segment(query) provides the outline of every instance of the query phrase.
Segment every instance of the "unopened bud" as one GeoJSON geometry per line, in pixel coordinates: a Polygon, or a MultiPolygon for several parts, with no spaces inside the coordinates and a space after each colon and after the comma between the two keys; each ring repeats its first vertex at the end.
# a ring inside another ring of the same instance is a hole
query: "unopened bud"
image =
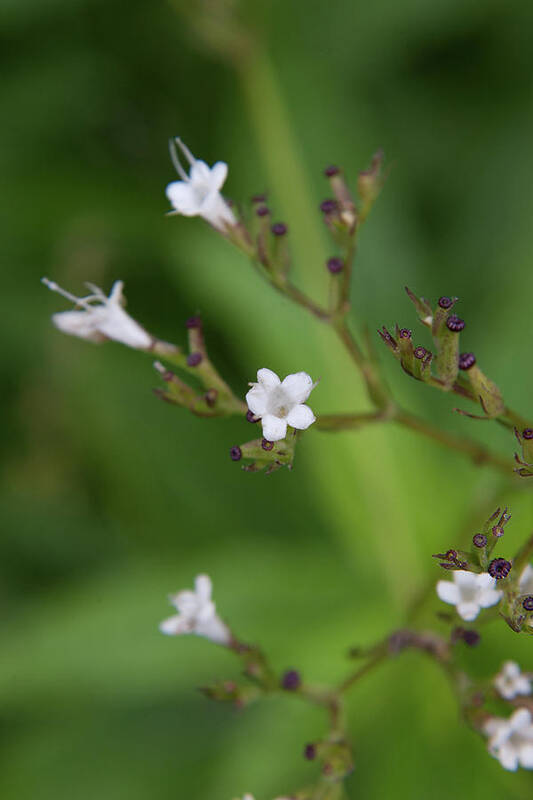
{"type": "Polygon", "coordinates": [[[324,169],[324,175],[327,177],[332,177],[338,174],[340,171],[339,167],[334,165],[330,165],[324,169]]]}
{"type": "Polygon", "coordinates": [[[282,677],[281,684],[282,688],[288,691],[296,691],[301,685],[301,677],[299,671],[292,669],[285,672],[282,677]]]}
{"type": "Polygon", "coordinates": [[[427,354],[428,351],[423,346],[419,346],[414,349],[414,357],[420,360],[424,358],[427,354]]]}
{"type": "Polygon", "coordinates": [[[497,538],[501,538],[504,534],[504,530],[503,526],[499,525],[495,525],[497,526],[492,527],[492,534],[497,538]]]}
{"type": "Polygon", "coordinates": [[[523,609],[529,612],[533,611],[533,596],[529,595],[524,598],[522,602],[523,609]]]}
{"type": "Polygon", "coordinates": [[[476,362],[476,358],[473,352],[465,353],[460,354],[459,359],[459,369],[466,371],[470,369],[474,366],[476,362]]]}
{"type": "Polygon", "coordinates": [[[270,212],[269,208],[265,205],[262,205],[257,208],[256,213],[257,217],[262,217],[267,216],[270,212]]]}
{"type": "Polygon", "coordinates": [[[271,232],[276,236],[284,236],[287,232],[287,227],[285,223],[281,222],[276,222],[271,227],[271,232]]]}
{"type": "Polygon", "coordinates": [[[272,450],[274,446],[274,442],[270,441],[266,440],[268,439],[263,438],[261,444],[262,449],[266,451],[268,451],[272,450]]]}
{"type": "Polygon", "coordinates": [[[447,310],[453,306],[457,299],[458,298],[452,298],[447,296],[443,296],[438,299],[438,304],[442,309],[447,310]]]}
{"type": "Polygon", "coordinates": [[[413,332],[409,329],[405,328],[401,328],[398,332],[399,337],[402,338],[407,339],[411,339],[412,333],[413,332]]]}
{"type": "Polygon", "coordinates": [[[533,440],[533,429],[531,428],[527,428],[523,430],[522,435],[524,439],[529,440],[533,440]]]}
{"type": "Polygon", "coordinates": [[[201,363],[202,359],[202,354],[198,352],[195,352],[190,354],[187,358],[186,362],[189,367],[196,367],[201,363]]]}
{"type": "Polygon", "coordinates": [[[473,543],[475,547],[480,548],[484,548],[487,544],[487,539],[486,535],[479,533],[474,535],[473,539],[473,543]]]}
{"type": "Polygon", "coordinates": [[[451,314],[446,321],[446,325],[450,331],[459,332],[463,330],[465,326],[465,322],[455,314],[451,314]]]}
{"type": "Polygon", "coordinates": [[[187,319],[185,324],[188,329],[201,328],[202,326],[202,321],[200,316],[198,314],[187,319]]]}
{"type": "Polygon", "coordinates": [[[240,447],[238,446],[233,446],[230,450],[230,456],[231,460],[235,461],[239,461],[240,460],[242,456],[242,452],[240,447]]]}
{"type": "Polygon", "coordinates": [[[312,743],[310,743],[305,746],[304,751],[304,757],[308,760],[314,760],[316,757],[316,745],[312,743]]]}
{"type": "Polygon", "coordinates": [[[325,199],[320,205],[320,210],[324,213],[328,214],[332,213],[337,210],[337,204],[336,200],[332,199],[325,199]]]}
{"type": "Polygon", "coordinates": [[[501,558],[496,558],[491,561],[488,567],[488,571],[491,576],[497,580],[505,578],[509,573],[512,567],[511,563],[505,559],[501,558]]]}
{"type": "Polygon", "coordinates": [[[327,260],[327,268],[331,274],[338,274],[343,271],[344,265],[343,260],[337,257],[333,257],[327,260]]]}
{"type": "Polygon", "coordinates": [[[259,421],[260,417],[255,417],[255,415],[249,409],[246,414],[246,420],[251,423],[256,423],[259,421]]]}

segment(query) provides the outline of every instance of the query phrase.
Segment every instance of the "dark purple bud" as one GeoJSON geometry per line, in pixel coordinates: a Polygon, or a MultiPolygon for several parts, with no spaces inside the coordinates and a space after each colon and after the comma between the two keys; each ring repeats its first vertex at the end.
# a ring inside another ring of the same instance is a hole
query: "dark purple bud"
{"type": "Polygon", "coordinates": [[[338,167],[334,165],[331,165],[324,169],[324,175],[327,177],[332,177],[338,174],[340,171],[339,167],[338,167]]]}
{"type": "Polygon", "coordinates": [[[262,217],[267,216],[270,212],[269,208],[265,205],[262,205],[257,208],[256,213],[257,216],[262,217]]]}
{"type": "Polygon", "coordinates": [[[207,405],[212,408],[215,404],[218,396],[218,390],[211,388],[205,393],[204,397],[207,405]]]}
{"type": "Polygon", "coordinates": [[[522,435],[524,439],[529,440],[533,439],[533,429],[531,428],[527,428],[523,430],[522,435]]]}
{"type": "Polygon", "coordinates": [[[426,355],[428,351],[424,347],[420,346],[419,346],[414,349],[414,357],[420,360],[423,359],[426,355]]]}
{"type": "Polygon", "coordinates": [[[487,539],[486,535],[479,533],[474,535],[473,539],[473,543],[475,547],[480,548],[484,548],[487,544],[487,539]]]}
{"type": "Polygon", "coordinates": [[[481,638],[480,634],[474,630],[469,630],[465,629],[462,634],[462,638],[465,643],[466,644],[471,647],[476,646],[479,642],[481,638]]]}
{"type": "Polygon", "coordinates": [[[266,201],[266,195],[267,194],[264,193],[255,195],[251,198],[251,202],[254,203],[265,203],[266,201]]]}
{"type": "Polygon", "coordinates": [[[304,751],[304,757],[308,760],[314,760],[316,757],[316,747],[314,744],[310,743],[305,746],[304,751]]]}
{"type": "Polygon", "coordinates": [[[450,561],[456,561],[458,556],[457,551],[453,550],[454,549],[450,549],[445,553],[445,558],[450,561]]]}
{"type": "Polygon", "coordinates": [[[459,359],[459,369],[464,370],[468,370],[475,365],[476,359],[475,354],[470,352],[471,353],[464,353],[460,354],[459,359]]]}
{"type": "Polygon", "coordinates": [[[438,305],[443,309],[448,309],[453,306],[454,302],[455,301],[451,298],[446,296],[441,296],[438,301],[438,305]]]}
{"type": "Polygon", "coordinates": [[[259,417],[254,416],[253,412],[249,410],[248,410],[246,414],[246,420],[251,423],[256,423],[259,421],[259,417]]]}
{"type": "Polygon", "coordinates": [[[320,205],[320,209],[323,213],[327,214],[332,213],[337,210],[337,202],[333,199],[325,199],[320,205]]]}
{"type": "Polygon", "coordinates": [[[446,324],[449,330],[455,332],[459,332],[463,330],[465,326],[465,322],[455,314],[451,314],[447,319],[446,324]]]}
{"type": "Polygon", "coordinates": [[[525,597],[522,602],[522,605],[524,609],[529,612],[533,610],[533,596],[529,596],[525,597]]]}
{"type": "Polygon", "coordinates": [[[186,327],[190,329],[197,328],[201,328],[202,326],[202,321],[200,316],[196,315],[191,317],[186,320],[186,327]]]}
{"type": "Polygon", "coordinates": [[[286,234],[287,232],[287,227],[284,223],[280,222],[276,223],[274,223],[271,227],[271,232],[276,236],[282,236],[286,234]]]}
{"type": "Polygon", "coordinates": [[[398,334],[400,338],[409,339],[411,338],[412,332],[410,329],[405,328],[401,328],[398,332],[398,334]]]}
{"type": "Polygon", "coordinates": [[[283,689],[290,691],[296,691],[301,685],[301,678],[300,673],[296,670],[292,669],[287,671],[282,675],[281,685],[283,689]]]}
{"type": "Polygon", "coordinates": [[[501,538],[504,534],[504,530],[503,526],[499,525],[497,525],[492,528],[492,534],[497,538],[501,538]]]}
{"type": "Polygon", "coordinates": [[[339,274],[343,270],[344,266],[343,260],[337,257],[333,257],[327,260],[327,268],[331,274],[339,274]]]}
{"type": "Polygon", "coordinates": [[[201,362],[203,357],[201,353],[195,352],[190,354],[187,358],[186,362],[189,367],[194,367],[198,366],[201,362]]]}
{"type": "Polygon", "coordinates": [[[261,444],[262,449],[266,451],[270,451],[272,450],[274,446],[274,442],[268,441],[267,439],[263,438],[261,444]]]}
{"type": "Polygon", "coordinates": [[[505,578],[509,573],[512,567],[510,562],[502,558],[496,558],[491,561],[488,567],[488,571],[491,576],[497,580],[505,578]]]}
{"type": "Polygon", "coordinates": [[[230,456],[233,461],[237,461],[241,459],[242,457],[242,452],[240,447],[238,446],[233,446],[230,451],[230,456]]]}

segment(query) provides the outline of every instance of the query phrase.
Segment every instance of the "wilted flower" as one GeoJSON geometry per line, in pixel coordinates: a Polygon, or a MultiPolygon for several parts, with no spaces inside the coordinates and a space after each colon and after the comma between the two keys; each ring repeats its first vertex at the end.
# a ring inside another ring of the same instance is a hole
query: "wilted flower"
{"type": "Polygon", "coordinates": [[[456,570],[453,574],[453,581],[438,581],[436,588],[439,598],[445,602],[456,606],[457,613],[466,621],[471,621],[475,619],[481,609],[495,605],[502,598],[502,592],[495,589],[496,580],[487,573],[478,574],[462,570],[456,570]]]}
{"type": "Polygon", "coordinates": [[[503,663],[501,671],[495,677],[493,682],[500,695],[506,700],[510,700],[519,695],[527,695],[531,694],[531,679],[522,673],[518,664],[512,661],[507,661],[503,663]]]}
{"type": "Polygon", "coordinates": [[[314,386],[312,379],[306,372],[300,372],[289,375],[281,382],[277,374],[265,367],[257,371],[257,383],[251,383],[252,388],[247,392],[246,401],[251,412],[262,421],[263,435],[269,441],[278,441],[285,438],[288,425],[300,430],[305,430],[316,420],[312,411],[304,402],[308,397],[314,386]]]}
{"type": "Polygon", "coordinates": [[[204,162],[196,159],[180,139],[176,138],[170,145],[170,151],[174,166],[182,180],[171,182],[166,188],[166,194],[176,213],[186,216],[200,216],[206,220],[214,227],[224,232],[227,226],[235,226],[237,221],[229,206],[220,193],[222,187],[226,179],[228,168],[226,163],[218,162],[211,168],[204,162]],[[175,143],[179,146],[191,166],[188,176],[179,160],[175,143]]]}
{"type": "Polygon", "coordinates": [[[227,626],[216,613],[215,603],[211,600],[212,588],[212,583],[208,575],[198,575],[195,579],[195,591],[185,590],[169,597],[170,602],[175,606],[179,613],[163,621],[159,627],[162,632],[169,635],[188,634],[194,634],[208,639],[215,643],[228,646],[232,640],[231,632],[227,626]]]}
{"type": "Polygon", "coordinates": [[[56,313],[52,317],[53,324],[62,332],[95,342],[102,342],[108,339],[120,342],[132,348],[144,350],[149,349],[153,343],[153,338],[133,319],[124,311],[123,282],[118,280],[113,284],[109,297],[106,297],[102,290],[90,283],[86,284],[93,294],[79,298],[65,291],[54,282],[44,277],[41,281],[51,290],[60,294],[76,305],[78,309],[56,313]]]}
{"type": "Polygon", "coordinates": [[[533,725],[531,713],[528,709],[519,708],[507,719],[491,717],[484,727],[484,731],[489,738],[488,747],[490,753],[499,760],[501,765],[507,770],[514,771],[520,766],[529,769],[533,769],[533,725]]]}

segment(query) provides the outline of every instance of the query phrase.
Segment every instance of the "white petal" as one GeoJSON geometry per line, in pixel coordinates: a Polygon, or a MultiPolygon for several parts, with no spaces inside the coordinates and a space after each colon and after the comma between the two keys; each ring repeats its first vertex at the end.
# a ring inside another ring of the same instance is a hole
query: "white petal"
{"type": "Polygon", "coordinates": [[[476,583],[477,587],[481,589],[494,589],[496,585],[496,579],[492,577],[489,573],[485,572],[477,575],[475,575],[476,583]]]}
{"type": "Polygon", "coordinates": [[[202,603],[210,601],[212,592],[212,583],[209,575],[201,574],[195,577],[195,592],[198,598],[202,603]]]}
{"type": "Polygon", "coordinates": [[[169,201],[176,211],[185,216],[194,216],[199,214],[199,206],[195,195],[190,185],[182,181],[175,181],[166,186],[166,194],[169,201]]]}
{"type": "Polygon", "coordinates": [[[216,615],[214,615],[209,619],[196,625],[194,631],[198,635],[204,637],[217,644],[225,645],[229,645],[232,639],[230,631],[223,621],[216,615]]]}
{"type": "Polygon", "coordinates": [[[533,769],[533,744],[525,744],[520,747],[519,756],[520,765],[527,769],[533,769]]]}
{"type": "Polygon", "coordinates": [[[315,421],[315,417],[311,409],[306,404],[300,404],[292,408],[289,412],[286,419],[288,424],[289,425],[300,430],[305,430],[315,421]]]}
{"type": "Polygon", "coordinates": [[[466,621],[473,621],[478,615],[480,610],[480,606],[474,602],[459,602],[456,607],[458,614],[466,621]]]}
{"type": "Polygon", "coordinates": [[[175,607],[179,610],[181,614],[189,617],[194,615],[196,613],[198,606],[198,600],[195,592],[188,590],[184,590],[170,597],[170,600],[175,607]]]}
{"type": "Polygon", "coordinates": [[[220,191],[226,179],[228,171],[228,165],[224,162],[216,162],[211,169],[210,183],[212,188],[216,190],[216,191],[220,191]]]}
{"type": "Polygon", "coordinates": [[[102,315],[102,319],[98,326],[98,330],[108,338],[126,345],[135,349],[149,349],[152,344],[152,337],[132,318],[118,304],[109,304],[106,309],[107,313],[102,315]]]}
{"type": "Polygon", "coordinates": [[[216,228],[223,231],[227,225],[232,226],[236,225],[237,221],[231,209],[221,195],[216,191],[211,191],[204,199],[199,209],[200,215],[216,228]]]}
{"type": "Polygon", "coordinates": [[[308,398],[313,386],[312,378],[306,372],[298,372],[287,376],[283,381],[282,386],[289,396],[292,402],[298,404],[302,403],[308,398]]]}
{"type": "Polygon", "coordinates": [[[250,411],[257,417],[261,417],[267,413],[268,403],[268,395],[262,385],[254,385],[248,392],[246,395],[246,402],[250,411]]]}
{"type": "Polygon", "coordinates": [[[460,593],[458,587],[450,581],[440,580],[436,586],[436,591],[439,598],[447,603],[455,605],[460,601],[460,593]]]}
{"type": "Polygon", "coordinates": [[[525,708],[519,708],[513,713],[509,719],[509,723],[513,730],[513,731],[517,731],[526,728],[531,725],[532,719],[531,714],[529,710],[525,708]]]}
{"type": "Polygon", "coordinates": [[[211,171],[208,165],[204,162],[196,159],[191,167],[189,175],[190,182],[194,184],[206,185],[211,187],[211,171]]]}
{"type": "Polygon", "coordinates": [[[258,369],[257,376],[258,381],[267,389],[270,389],[280,385],[281,381],[277,374],[271,370],[267,368],[258,369]]]}
{"type": "Polygon", "coordinates": [[[516,694],[523,695],[527,695],[531,694],[531,681],[525,676],[521,675],[516,678],[514,682],[514,686],[516,694]]]}
{"type": "Polygon", "coordinates": [[[492,606],[498,603],[503,595],[502,591],[488,589],[478,592],[477,601],[482,608],[487,608],[492,606]]]}
{"type": "Polygon", "coordinates": [[[502,666],[502,673],[505,678],[516,678],[520,673],[520,667],[516,662],[512,661],[506,661],[502,666]]]}
{"type": "Polygon", "coordinates": [[[464,570],[456,570],[453,574],[454,583],[455,582],[459,588],[464,588],[469,589],[478,586],[478,575],[464,570]]]}
{"type": "Polygon", "coordinates": [[[69,311],[59,312],[52,315],[52,321],[55,326],[64,333],[98,343],[105,341],[106,337],[98,330],[90,311],[78,311],[69,311]]]}
{"type": "Polygon", "coordinates": [[[273,416],[275,415],[268,414],[262,418],[262,426],[264,438],[272,442],[281,440],[285,438],[287,430],[287,424],[286,420],[273,416]]]}
{"type": "Polygon", "coordinates": [[[516,771],[518,767],[518,755],[515,749],[512,745],[506,743],[498,750],[497,757],[504,769],[511,771],[516,771]]]}
{"type": "Polygon", "coordinates": [[[177,635],[191,632],[189,624],[185,618],[179,615],[175,615],[160,622],[159,628],[162,633],[169,635],[177,635]]]}

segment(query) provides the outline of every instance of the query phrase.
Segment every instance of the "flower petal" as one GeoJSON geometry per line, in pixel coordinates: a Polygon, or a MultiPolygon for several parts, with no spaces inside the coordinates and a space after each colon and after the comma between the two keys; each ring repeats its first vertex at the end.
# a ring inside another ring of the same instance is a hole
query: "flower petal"
{"type": "Polygon", "coordinates": [[[315,417],[311,409],[306,404],[301,404],[293,407],[289,412],[286,419],[288,424],[289,425],[300,430],[305,430],[315,421],[315,417]]]}
{"type": "Polygon", "coordinates": [[[516,771],[518,767],[518,755],[515,749],[512,745],[506,743],[500,747],[496,755],[503,768],[510,771],[516,771]]]}
{"type": "Polygon", "coordinates": [[[101,313],[101,320],[98,325],[98,330],[108,338],[126,345],[135,349],[147,349],[151,347],[152,343],[152,337],[132,318],[127,313],[118,303],[109,303],[105,309],[106,313],[101,313]]]}
{"type": "Polygon", "coordinates": [[[474,573],[464,570],[456,570],[453,574],[454,581],[459,588],[470,588],[477,587],[478,583],[478,578],[481,577],[474,573]]]}
{"type": "Polygon", "coordinates": [[[467,602],[459,602],[456,607],[458,614],[466,621],[473,621],[478,615],[480,610],[480,606],[475,602],[465,601],[467,602]]]}
{"type": "Polygon", "coordinates": [[[519,580],[519,584],[521,593],[526,594],[533,594],[533,567],[528,563],[522,572],[519,580]]]}
{"type": "Polygon", "coordinates": [[[198,635],[208,639],[216,644],[227,645],[231,642],[231,634],[228,628],[222,620],[217,615],[213,615],[208,620],[200,622],[195,626],[194,632],[198,635]]]}
{"type": "Polygon", "coordinates": [[[166,635],[176,635],[190,633],[190,625],[186,619],[180,615],[175,615],[168,618],[161,622],[159,626],[159,630],[166,635]]]}
{"type": "Polygon", "coordinates": [[[458,587],[452,581],[439,580],[436,586],[436,591],[439,598],[445,602],[454,605],[460,601],[460,593],[458,587]]]}
{"type": "Polygon", "coordinates": [[[481,589],[494,589],[496,585],[496,580],[487,572],[473,576],[475,577],[477,587],[481,589]]]}
{"type": "Polygon", "coordinates": [[[199,206],[195,195],[189,183],[182,181],[175,181],[166,186],[166,196],[176,211],[185,216],[194,216],[199,214],[199,206]]]}
{"type": "Polygon", "coordinates": [[[509,723],[513,730],[514,731],[520,730],[528,727],[532,722],[532,718],[531,713],[529,709],[523,708],[519,708],[513,713],[509,719],[509,723]]]}
{"type": "Polygon", "coordinates": [[[261,417],[267,413],[268,401],[268,395],[263,386],[261,385],[254,385],[248,392],[246,395],[246,402],[250,411],[257,417],[261,417]]]}
{"type": "Polygon", "coordinates": [[[290,374],[283,380],[282,385],[288,395],[293,403],[298,404],[302,403],[308,398],[313,386],[312,378],[306,372],[297,372],[299,373],[290,374]]]}
{"type": "Polygon", "coordinates": [[[520,765],[527,769],[533,769],[533,744],[525,744],[520,748],[519,757],[520,765]]]}
{"type": "Polygon", "coordinates": [[[206,603],[211,600],[212,588],[212,583],[209,575],[201,574],[195,577],[195,592],[197,597],[201,603],[206,603]]]}
{"type": "Polygon", "coordinates": [[[258,370],[257,375],[258,380],[265,388],[270,389],[278,386],[281,382],[277,374],[271,370],[267,368],[263,368],[258,370]]]}
{"type": "Polygon", "coordinates": [[[211,169],[210,184],[212,189],[219,191],[222,187],[226,179],[228,171],[228,165],[224,162],[216,162],[211,169]]]}
{"type": "Polygon", "coordinates": [[[287,430],[287,421],[270,414],[268,414],[262,418],[262,426],[264,438],[272,442],[281,440],[285,438],[287,430]]]}
{"type": "Polygon", "coordinates": [[[492,589],[486,589],[478,593],[477,601],[482,608],[487,608],[492,606],[498,603],[501,599],[503,595],[503,592],[498,590],[492,589]]]}
{"type": "Polygon", "coordinates": [[[52,315],[52,321],[55,326],[64,333],[82,338],[91,341],[99,343],[105,341],[106,337],[98,329],[91,311],[75,311],[69,311],[59,312],[52,315]]]}

